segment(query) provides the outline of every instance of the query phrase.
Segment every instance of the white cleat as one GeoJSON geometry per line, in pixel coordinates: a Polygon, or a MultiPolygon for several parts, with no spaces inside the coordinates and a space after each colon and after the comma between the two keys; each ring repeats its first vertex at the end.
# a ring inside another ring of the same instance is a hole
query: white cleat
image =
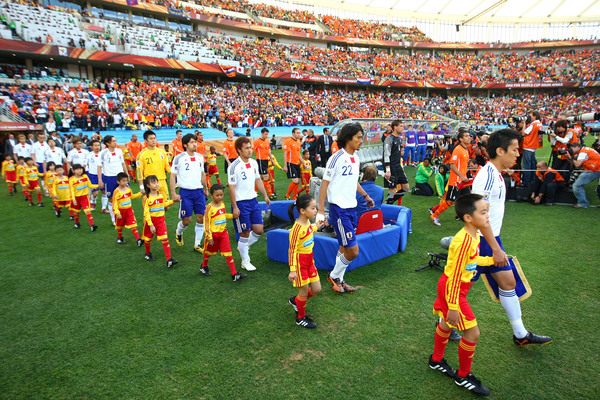
{"type": "Polygon", "coordinates": [[[438,226],[441,226],[441,221],[440,223],[439,218],[436,217],[432,219],[434,224],[438,226]]]}
{"type": "Polygon", "coordinates": [[[241,266],[244,269],[248,271],[255,271],[256,269],[256,267],[254,266],[249,262],[245,263],[242,263],[241,266]]]}

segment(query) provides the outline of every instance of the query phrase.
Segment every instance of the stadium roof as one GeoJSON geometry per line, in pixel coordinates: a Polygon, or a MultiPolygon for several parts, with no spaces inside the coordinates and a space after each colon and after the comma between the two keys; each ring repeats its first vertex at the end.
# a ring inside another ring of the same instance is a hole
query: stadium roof
{"type": "Polygon", "coordinates": [[[364,14],[380,14],[387,15],[393,18],[412,18],[420,20],[436,20],[451,21],[464,24],[471,23],[532,24],[557,23],[600,22],[600,0],[339,0],[288,0],[289,3],[297,3],[320,7],[334,8],[364,14]]]}

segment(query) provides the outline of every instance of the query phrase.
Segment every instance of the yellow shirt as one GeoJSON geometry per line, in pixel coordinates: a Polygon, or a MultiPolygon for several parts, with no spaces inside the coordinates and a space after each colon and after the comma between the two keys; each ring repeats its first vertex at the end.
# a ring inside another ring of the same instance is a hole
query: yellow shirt
{"type": "Polygon", "coordinates": [[[226,230],[226,225],[227,219],[232,219],[233,215],[226,212],[224,203],[221,203],[221,206],[215,208],[210,202],[206,207],[204,217],[204,221],[206,240],[212,239],[212,232],[222,232],[226,230]]]}
{"type": "Polygon", "coordinates": [[[142,196],[140,192],[133,194],[131,189],[128,186],[124,192],[119,188],[116,188],[113,193],[113,210],[115,215],[119,215],[121,209],[126,209],[132,207],[131,200],[134,199],[141,198],[142,196]]]}
{"type": "Polygon", "coordinates": [[[289,233],[289,241],[290,245],[288,254],[289,260],[290,271],[295,271],[299,273],[299,265],[298,254],[312,254],[314,243],[313,232],[316,226],[312,225],[302,225],[296,220],[289,233]]]}
{"type": "Polygon", "coordinates": [[[165,171],[171,173],[167,155],[164,150],[157,148],[153,150],[146,148],[139,153],[137,159],[138,180],[141,182],[146,177],[150,175],[155,175],[160,180],[166,180],[166,175],[165,171]]]}
{"type": "Polygon", "coordinates": [[[47,189],[51,187],[52,183],[57,176],[57,172],[47,171],[44,176],[44,181],[46,185],[47,189]]]}
{"type": "Polygon", "coordinates": [[[311,161],[302,159],[300,162],[300,169],[301,173],[305,174],[306,173],[312,174],[311,165],[311,161]]]}
{"type": "Polygon", "coordinates": [[[9,160],[11,161],[4,161],[2,162],[1,175],[4,176],[5,176],[6,172],[9,171],[16,171],[16,166],[14,162],[15,161],[9,160]]]}
{"type": "Polygon", "coordinates": [[[26,182],[25,175],[26,165],[21,165],[17,164],[16,169],[18,177],[24,182],[26,182]]]}
{"type": "Polygon", "coordinates": [[[217,164],[217,155],[215,154],[209,154],[208,157],[208,165],[211,166],[216,166],[217,164]]]}
{"type": "Polygon", "coordinates": [[[71,192],[71,197],[74,198],[83,196],[87,196],[90,192],[90,189],[97,189],[99,185],[95,185],[91,183],[87,175],[84,175],[79,178],[72,176],[69,180],[69,184],[71,192]]]}
{"type": "Polygon", "coordinates": [[[164,217],[165,211],[169,206],[173,204],[173,200],[164,200],[163,195],[159,193],[156,197],[149,194],[145,198],[143,202],[144,218],[145,223],[149,226],[153,226],[151,218],[164,217]]]}
{"type": "Polygon", "coordinates": [[[71,201],[71,192],[69,184],[69,178],[63,175],[62,177],[56,176],[51,185],[49,191],[52,197],[58,196],[58,201],[71,201]]]}
{"type": "Polygon", "coordinates": [[[39,177],[44,175],[43,174],[38,172],[37,166],[30,167],[26,166],[24,173],[24,178],[26,183],[37,181],[38,181],[39,177]]]}

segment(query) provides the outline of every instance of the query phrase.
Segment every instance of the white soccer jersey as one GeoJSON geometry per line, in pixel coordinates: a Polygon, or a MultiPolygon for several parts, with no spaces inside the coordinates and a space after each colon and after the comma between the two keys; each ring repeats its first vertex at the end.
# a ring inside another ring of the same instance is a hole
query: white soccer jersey
{"type": "Polygon", "coordinates": [[[44,156],[44,160],[46,163],[50,162],[54,162],[56,166],[57,165],[63,165],[64,151],[60,148],[55,147],[54,149],[48,148],[45,153],[44,156]]]}
{"type": "Polygon", "coordinates": [[[123,172],[123,168],[124,158],[123,153],[121,149],[117,147],[111,152],[108,148],[103,150],[100,154],[98,166],[102,166],[102,174],[106,176],[116,176],[118,173],[123,172]]]}
{"type": "Polygon", "coordinates": [[[177,155],[173,160],[170,172],[177,175],[177,183],[181,188],[190,190],[202,188],[202,174],[204,171],[204,159],[202,155],[196,152],[191,157],[186,151],[177,155]]]}
{"type": "Polygon", "coordinates": [[[472,188],[472,192],[482,195],[490,204],[489,211],[490,223],[494,236],[500,236],[505,208],[506,189],[503,177],[496,167],[489,161],[477,174],[473,182],[472,188]]]}
{"type": "Polygon", "coordinates": [[[357,154],[351,155],[347,153],[343,148],[330,157],[326,165],[326,170],[322,179],[330,182],[327,191],[327,197],[329,202],[345,209],[355,208],[357,204],[356,195],[360,169],[360,162],[357,154]]]}
{"type": "Polygon", "coordinates": [[[253,159],[249,159],[247,163],[245,163],[238,157],[228,168],[227,172],[228,176],[228,184],[235,186],[236,196],[236,201],[248,200],[258,197],[255,188],[256,180],[259,176],[257,162],[253,159]]]}
{"type": "Polygon", "coordinates": [[[67,160],[71,165],[78,164],[85,166],[86,157],[89,152],[89,151],[84,149],[78,150],[74,148],[68,152],[67,159],[67,160]]]}
{"type": "Polygon", "coordinates": [[[17,157],[22,157],[26,158],[31,157],[31,147],[32,146],[27,143],[23,144],[19,143],[14,147],[13,151],[17,154],[17,157]]]}
{"type": "Polygon", "coordinates": [[[94,175],[97,175],[97,171],[99,166],[100,166],[100,159],[101,151],[97,154],[93,152],[89,152],[89,153],[86,158],[85,164],[86,170],[90,173],[94,175]]]}
{"type": "Polygon", "coordinates": [[[35,142],[31,147],[31,155],[35,155],[35,159],[37,163],[41,163],[44,161],[45,155],[46,150],[50,148],[49,147],[45,142],[39,143],[41,142],[35,142]]]}

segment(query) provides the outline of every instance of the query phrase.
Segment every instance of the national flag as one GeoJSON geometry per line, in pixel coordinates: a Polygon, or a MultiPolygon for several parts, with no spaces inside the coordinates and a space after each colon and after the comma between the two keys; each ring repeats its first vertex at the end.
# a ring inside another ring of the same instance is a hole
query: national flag
{"type": "Polygon", "coordinates": [[[138,0],[126,0],[127,5],[132,6],[137,6],[138,4],[138,0]]]}
{"type": "Polygon", "coordinates": [[[328,91],[326,90],[324,90],[324,96],[328,96],[328,91]]]}
{"type": "Polygon", "coordinates": [[[232,78],[234,78],[236,75],[236,71],[235,67],[225,67],[221,65],[219,65],[219,66],[223,72],[224,73],[225,73],[227,77],[232,78]]]}
{"type": "Polygon", "coordinates": [[[372,78],[368,77],[361,77],[357,78],[357,83],[360,84],[372,84],[373,82],[372,78]]]}
{"type": "Polygon", "coordinates": [[[255,129],[261,126],[262,122],[263,122],[262,118],[259,118],[254,125],[254,129],[255,129]]]}

